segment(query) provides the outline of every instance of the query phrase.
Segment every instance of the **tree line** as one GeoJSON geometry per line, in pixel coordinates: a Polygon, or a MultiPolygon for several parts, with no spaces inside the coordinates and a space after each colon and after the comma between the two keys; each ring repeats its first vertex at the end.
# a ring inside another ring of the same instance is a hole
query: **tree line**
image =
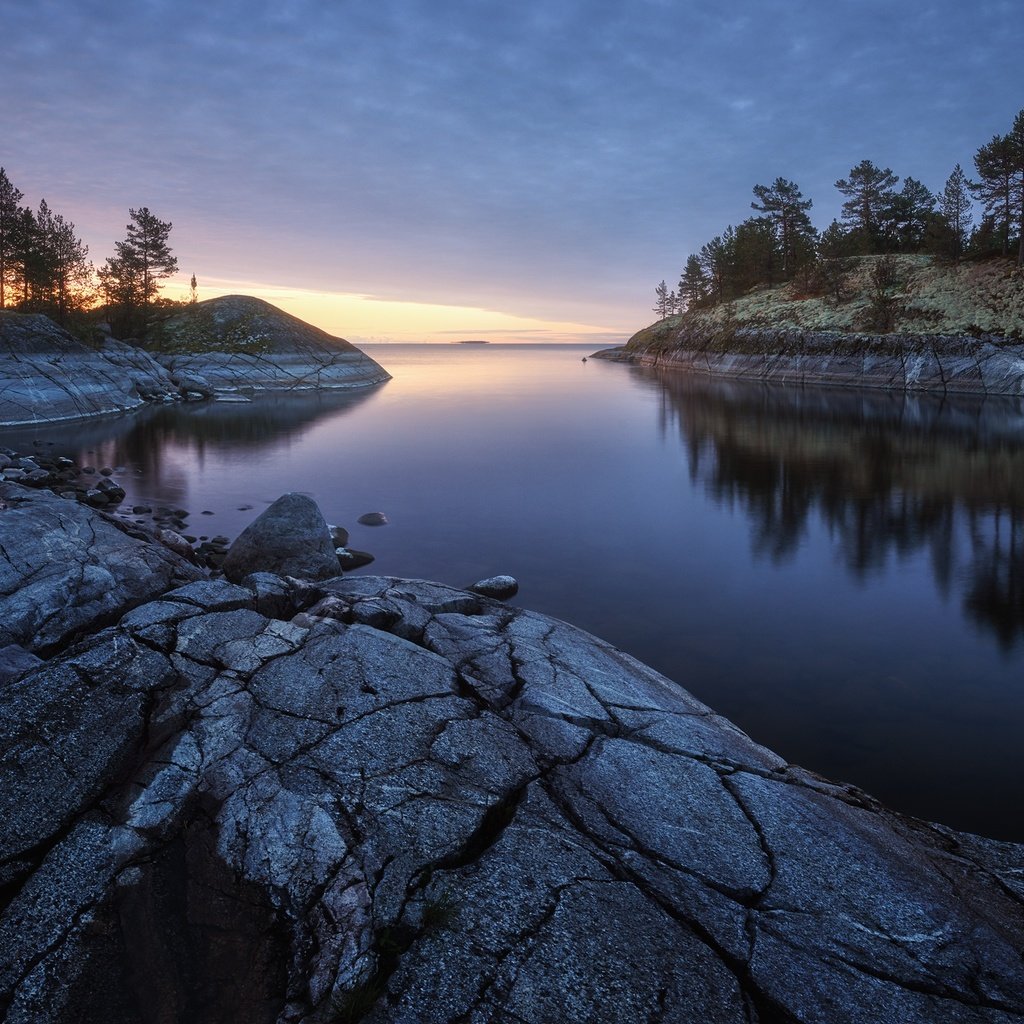
{"type": "MultiPolygon", "coordinates": [[[[10,180],[4,168],[0,167],[0,309],[46,314],[65,327],[81,327],[91,311],[106,316],[115,337],[141,337],[145,335],[148,314],[159,301],[160,282],[177,272],[177,260],[168,244],[172,223],[158,219],[146,206],[130,210],[125,238],[114,245],[115,252],[97,269],[88,258],[89,249],[76,234],[75,225],[41,199],[38,209],[21,205],[24,195],[10,180]]],[[[196,281],[192,277],[192,301],[196,299],[196,281]]]]}
{"type": "Polygon", "coordinates": [[[754,185],[751,207],[758,214],[714,237],[686,260],[677,288],[672,291],[664,280],[657,286],[654,310],[661,318],[676,312],[709,307],[739,296],[753,287],[798,280],[810,291],[842,298],[845,257],[897,253],[929,253],[955,261],[1015,253],[1018,266],[1024,266],[1024,109],[1019,111],[1007,135],[996,135],[973,155],[976,179],[970,179],[958,163],[938,193],[931,192],[923,183],[907,175],[899,189],[900,178],[889,167],[881,168],[865,158],[834,184],[844,198],[841,217],[819,233],[810,220],[811,201],[795,182],[779,177],[770,185],[754,185]],[[976,201],[981,207],[981,218],[975,226],[976,201]]]}

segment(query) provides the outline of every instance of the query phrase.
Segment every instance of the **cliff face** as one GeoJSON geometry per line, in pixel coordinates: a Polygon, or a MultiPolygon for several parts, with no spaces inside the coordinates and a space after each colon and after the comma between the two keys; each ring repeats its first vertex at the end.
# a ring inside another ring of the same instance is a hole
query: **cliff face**
{"type": "Polygon", "coordinates": [[[556,620],[438,584],[367,576],[311,582],[256,572],[237,585],[205,576],[139,534],[108,547],[109,524],[99,513],[14,485],[2,487],[0,621],[12,623],[0,669],[0,1012],[10,1024],[186,1022],[563,1022],[667,1020],[705,1024],[787,1021],[1005,1022],[1024,1015],[1022,848],[959,834],[890,812],[863,793],[786,764],[669,681],[599,640],[556,620]],[[40,569],[54,560],[40,538],[60,534],[59,617],[33,613],[40,569]],[[160,580],[135,568],[159,564],[160,580]]]}
{"type": "Polygon", "coordinates": [[[833,384],[991,394],[1021,394],[1024,389],[1024,277],[1011,263],[994,259],[980,264],[945,265],[929,257],[902,256],[885,258],[867,257],[848,261],[841,285],[828,295],[809,294],[796,283],[756,290],[731,302],[667,318],[636,333],[624,348],[597,355],[701,371],[718,375],[798,384],[833,384]],[[883,283],[876,272],[884,259],[889,261],[883,283]]]}

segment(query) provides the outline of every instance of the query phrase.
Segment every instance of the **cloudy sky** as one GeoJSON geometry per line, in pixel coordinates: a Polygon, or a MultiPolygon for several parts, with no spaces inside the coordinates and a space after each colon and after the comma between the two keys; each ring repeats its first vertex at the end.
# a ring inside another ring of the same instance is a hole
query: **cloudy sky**
{"type": "Polygon", "coordinates": [[[202,298],[230,290],[261,294],[345,337],[441,340],[464,337],[523,340],[589,336],[617,341],[651,320],[654,285],[664,277],[674,285],[686,256],[727,225],[749,216],[752,185],[787,176],[814,200],[813,219],[822,228],[839,212],[834,182],[864,157],[939,189],[957,161],[969,170],[976,147],[1008,127],[1024,102],[1024,11],[1015,0],[463,0],[0,0],[0,163],[34,206],[41,197],[74,222],[99,264],[123,235],[129,207],[145,206],[174,224],[171,240],[184,278],[196,273],[202,298]]]}

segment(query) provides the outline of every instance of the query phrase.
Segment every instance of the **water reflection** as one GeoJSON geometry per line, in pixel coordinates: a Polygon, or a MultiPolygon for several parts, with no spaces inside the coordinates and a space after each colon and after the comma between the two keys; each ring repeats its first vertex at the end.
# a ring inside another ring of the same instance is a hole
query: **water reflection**
{"type": "Polygon", "coordinates": [[[178,504],[188,496],[190,478],[210,457],[221,456],[237,461],[255,475],[259,473],[262,458],[308,433],[318,423],[339,419],[375,397],[383,386],[340,392],[299,392],[258,396],[250,402],[208,402],[146,407],[134,413],[73,423],[25,427],[2,432],[3,444],[19,451],[50,448],[74,458],[82,466],[130,467],[131,474],[144,479],[148,498],[178,504]]]}
{"type": "Polygon", "coordinates": [[[690,478],[719,504],[741,507],[750,519],[754,555],[780,564],[796,556],[816,516],[829,528],[840,563],[858,580],[883,571],[892,559],[926,551],[936,586],[945,594],[957,590],[967,618],[992,633],[1007,650],[1024,637],[1024,401],[1012,398],[947,397],[866,391],[858,392],[726,382],[677,372],[633,370],[639,377],[655,376],[662,390],[661,427],[678,429],[688,459],[690,478]]]}

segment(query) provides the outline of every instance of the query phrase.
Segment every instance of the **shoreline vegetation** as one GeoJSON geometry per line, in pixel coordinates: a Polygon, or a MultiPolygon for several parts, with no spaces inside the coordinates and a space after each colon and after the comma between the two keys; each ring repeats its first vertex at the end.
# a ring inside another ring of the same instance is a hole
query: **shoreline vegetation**
{"type": "Polygon", "coordinates": [[[602,356],[696,369],[718,374],[794,382],[936,389],[1017,394],[1024,392],[1024,109],[1005,136],[996,136],[974,153],[975,181],[957,165],[938,194],[908,175],[903,181],[890,170],[864,159],[835,185],[844,197],[841,219],[820,232],[809,220],[812,204],[796,183],[779,177],[770,185],[754,185],[752,208],[760,214],[724,231],[687,258],[676,290],[661,282],[655,290],[658,321],[636,333],[624,346],[602,356]]]}

